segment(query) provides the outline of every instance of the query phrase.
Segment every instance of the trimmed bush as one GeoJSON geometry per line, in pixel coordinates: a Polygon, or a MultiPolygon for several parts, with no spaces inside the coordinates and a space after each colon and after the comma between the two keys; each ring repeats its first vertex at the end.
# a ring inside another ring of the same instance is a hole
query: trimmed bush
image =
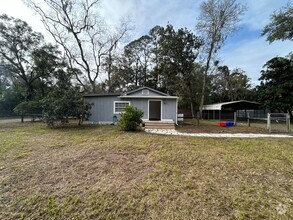
{"type": "Polygon", "coordinates": [[[121,116],[118,125],[121,130],[128,131],[136,131],[142,121],[143,113],[144,112],[132,106],[126,106],[125,111],[121,116]]]}

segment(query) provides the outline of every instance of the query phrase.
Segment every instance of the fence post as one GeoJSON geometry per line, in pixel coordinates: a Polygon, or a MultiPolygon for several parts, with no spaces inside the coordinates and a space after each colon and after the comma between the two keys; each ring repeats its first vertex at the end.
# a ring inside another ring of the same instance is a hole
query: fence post
{"type": "Polygon", "coordinates": [[[271,132],[271,120],[270,113],[268,113],[267,120],[267,128],[269,131],[270,134],[271,132]]]}
{"type": "Polygon", "coordinates": [[[289,134],[291,130],[290,127],[290,115],[288,112],[286,115],[286,121],[287,127],[286,125],[287,129],[287,131],[289,134]]]}
{"type": "Polygon", "coordinates": [[[197,112],[197,126],[199,126],[199,124],[200,112],[197,112]]]}
{"type": "Polygon", "coordinates": [[[236,126],[236,123],[237,119],[236,121],[237,115],[236,111],[235,113],[234,111],[234,126],[236,126]]]}
{"type": "Polygon", "coordinates": [[[247,115],[247,119],[248,127],[250,127],[250,115],[248,111],[247,115]]]}

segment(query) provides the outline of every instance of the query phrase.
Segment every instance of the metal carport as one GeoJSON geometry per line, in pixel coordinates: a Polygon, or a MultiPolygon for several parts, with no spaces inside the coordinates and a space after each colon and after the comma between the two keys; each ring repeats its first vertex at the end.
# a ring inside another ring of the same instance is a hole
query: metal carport
{"type": "Polygon", "coordinates": [[[214,120],[233,120],[234,118],[234,113],[237,112],[239,117],[239,111],[241,110],[245,112],[245,114],[247,110],[251,110],[255,111],[260,109],[261,105],[260,103],[256,102],[248,101],[244,100],[240,100],[238,101],[224,102],[220,103],[205,105],[203,107],[203,113],[202,115],[203,119],[214,120]]]}

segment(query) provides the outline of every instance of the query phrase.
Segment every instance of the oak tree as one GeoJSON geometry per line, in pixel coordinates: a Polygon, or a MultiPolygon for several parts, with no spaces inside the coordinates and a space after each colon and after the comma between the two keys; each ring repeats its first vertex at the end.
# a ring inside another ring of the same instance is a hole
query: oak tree
{"type": "Polygon", "coordinates": [[[259,100],[262,103],[267,107],[273,110],[284,111],[282,112],[289,113],[292,118],[293,104],[293,54],[291,54],[286,57],[276,57],[268,61],[265,65],[265,70],[263,70],[260,78],[261,82],[257,89],[259,100]]]}
{"type": "Polygon", "coordinates": [[[36,84],[50,77],[56,66],[60,62],[58,57],[60,54],[56,46],[49,44],[45,44],[42,34],[34,31],[32,29],[26,22],[6,15],[0,15],[0,50],[1,68],[4,68],[11,81],[20,85],[23,87],[23,94],[25,102],[33,99],[36,91],[36,84]]]}
{"type": "Polygon", "coordinates": [[[262,36],[266,35],[267,36],[267,40],[271,43],[276,40],[283,40],[281,41],[288,40],[293,40],[293,4],[288,4],[287,6],[275,12],[271,15],[271,20],[269,24],[264,27],[262,34],[262,36]]]}

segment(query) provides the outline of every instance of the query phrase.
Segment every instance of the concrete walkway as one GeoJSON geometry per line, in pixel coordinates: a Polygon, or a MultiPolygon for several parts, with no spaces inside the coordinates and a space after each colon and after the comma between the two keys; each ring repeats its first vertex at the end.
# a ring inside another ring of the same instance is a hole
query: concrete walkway
{"type": "Polygon", "coordinates": [[[154,134],[171,135],[185,136],[200,137],[220,138],[293,138],[293,136],[292,135],[280,134],[263,134],[243,133],[185,133],[179,132],[175,130],[151,129],[145,129],[145,132],[154,134]]]}

